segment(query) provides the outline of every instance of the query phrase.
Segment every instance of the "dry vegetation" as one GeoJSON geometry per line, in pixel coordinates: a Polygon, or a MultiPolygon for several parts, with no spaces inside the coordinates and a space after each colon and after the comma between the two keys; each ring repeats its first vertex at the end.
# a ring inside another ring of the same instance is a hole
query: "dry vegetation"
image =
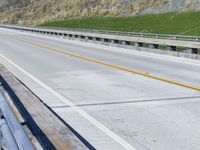
{"type": "MultiPolygon", "coordinates": [[[[46,22],[50,20],[60,20],[72,18],[79,18],[95,16],[134,16],[139,14],[154,13],[167,12],[179,10],[184,10],[189,8],[191,9],[195,8],[199,8],[199,4],[200,4],[199,0],[24,0],[20,2],[20,5],[17,5],[16,0],[9,0],[11,1],[15,1],[14,7],[5,7],[9,8],[0,13],[0,22],[6,23],[31,24],[40,24],[46,22]],[[22,4],[26,2],[25,6],[22,4]]],[[[4,6],[0,8],[5,8],[4,6]]]]}

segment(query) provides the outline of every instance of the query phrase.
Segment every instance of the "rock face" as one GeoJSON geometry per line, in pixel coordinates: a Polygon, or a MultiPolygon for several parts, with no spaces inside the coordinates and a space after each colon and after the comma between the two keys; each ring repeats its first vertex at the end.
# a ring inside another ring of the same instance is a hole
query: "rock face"
{"type": "Polygon", "coordinates": [[[142,14],[159,13],[178,11],[200,10],[200,0],[0,0],[0,22],[7,23],[17,23],[21,24],[23,23],[30,24],[34,24],[43,23],[50,20],[58,20],[63,19],[76,18],[96,16],[133,16],[142,14]]]}
{"type": "Polygon", "coordinates": [[[30,3],[34,1],[35,0],[1,0],[0,3],[0,12],[1,12],[17,7],[21,7],[29,5],[30,3]]]}

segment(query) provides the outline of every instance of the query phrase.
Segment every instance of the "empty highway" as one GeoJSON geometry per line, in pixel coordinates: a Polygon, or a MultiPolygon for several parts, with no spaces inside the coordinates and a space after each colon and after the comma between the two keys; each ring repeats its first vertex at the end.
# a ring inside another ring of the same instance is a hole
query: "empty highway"
{"type": "Polygon", "coordinates": [[[86,140],[94,149],[107,150],[129,149],[136,150],[200,150],[200,62],[196,60],[142,52],[97,44],[40,35],[4,29],[0,29],[0,62],[20,80],[34,92],[40,99],[57,113],[60,117],[86,140]]]}

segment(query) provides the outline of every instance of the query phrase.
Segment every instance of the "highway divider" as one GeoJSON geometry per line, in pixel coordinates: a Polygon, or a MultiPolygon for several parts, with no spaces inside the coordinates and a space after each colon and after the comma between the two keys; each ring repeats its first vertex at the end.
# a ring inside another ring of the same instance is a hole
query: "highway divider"
{"type": "Polygon", "coordinates": [[[143,51],[156,53],[170,55],[179,57],[183,57],[195,59],[200,59],[200,37],[196,36],[185,36],[175,35],[153,34],[145,33],[123,32],[112,31],[98,30],[78,29],[62,28],[48,28],[28,26],[6,25],[0,25],[0,27],[12,29],[17,30],[24,32],[28,32],[46,35],[59,37],[71,39],[97,43],[115,46],[143,51]]]}

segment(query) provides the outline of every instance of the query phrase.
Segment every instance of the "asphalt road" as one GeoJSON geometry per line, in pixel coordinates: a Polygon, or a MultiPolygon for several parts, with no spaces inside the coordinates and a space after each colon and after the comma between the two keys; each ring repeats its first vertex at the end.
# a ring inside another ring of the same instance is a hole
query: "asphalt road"
{"type": "Polygon", "coordinates": [[[97,149],[127,149],[150,150],[200,150],[200,84],[200,61],[148,53],[101,45],[46,36],[19,32],[5,29],[0,29],[0,63],[3,64],[35,93],[63,119],[71,126],[94,147],[97,149]]]}

